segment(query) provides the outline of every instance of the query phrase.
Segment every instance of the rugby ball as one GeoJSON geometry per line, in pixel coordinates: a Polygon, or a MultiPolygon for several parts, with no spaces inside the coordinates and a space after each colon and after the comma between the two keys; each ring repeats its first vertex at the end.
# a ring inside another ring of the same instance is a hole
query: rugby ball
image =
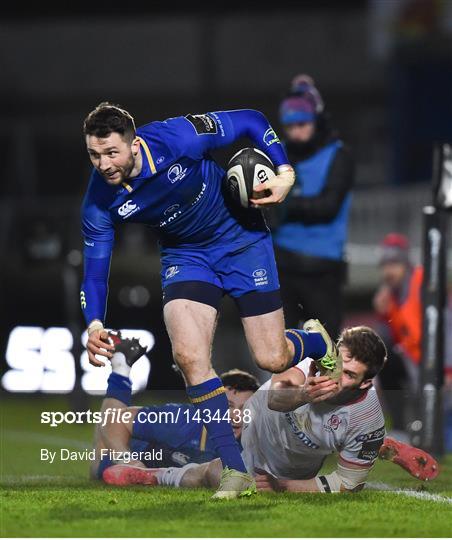
{"type": "Polygon", "coordinates": [[[230,160],[228,165],[226,181],[228,193],[235,204],[248,209],[250,205],[249,197],[258,198],[262,198],[270,194],[267,190],[253,195],[254,188],[274,177],[276,173],[275,168],[271,160],[261,151],[255,148],[244,148],[235,154],[230,160]]]}

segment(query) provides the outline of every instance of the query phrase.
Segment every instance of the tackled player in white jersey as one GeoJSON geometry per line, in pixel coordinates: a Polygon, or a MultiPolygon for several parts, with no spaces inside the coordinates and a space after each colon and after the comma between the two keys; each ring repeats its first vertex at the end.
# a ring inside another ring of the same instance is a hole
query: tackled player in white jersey
{"type": "MultiPolygon", "coordinates": [[[[326,492],[356,491],[362,488],[376,460],[385,435],[384,418],[372,380],[382,368],[386,359],[386,349],[380,337],[370,328],[362,326],[347,329],[342,333],[336,346],[318,321],[309,321],[305,330],[321,332],[328,343],[328,354],[318,362],[308,358],[283,373],[275,375],[248,400],[244,408],[249,409],[251,421],[242,427],[243,456],[247,469],[255,475],[257,488],[261,490],[326,492]],[[338,453],[337,469],[330,475],[318,475],[326,457],[333,453],[338,453]]],[[[198,475],[200,485],[217,485],[221,466],[215,461],[207,465],[189,468],[179,484],[193,486],[193,476],[198,475]]]]}
{"type": "MultiPolygon", "coordinates": [[[[276,374],[250,397],[243,407],[241,443],[243,448],[242,456],[249,473],[254,475],[258,491],[326,492],[352,492],[361,490],[378,456],[395,461],[414,475],[413,466],[384,455],[380,452],[385,436],[384,417],[372,380],[383,367],[386,360],[386,348],[380,337],[370,328],[363,326],[349,328],[343,331],[336,346],[318,320],[310,320],[305,325],[305,331],[321,333],[327,344],[327,354],[317,361],[307,357],[297,365],[280,374],[276,374]],[[326,457],[334,453],[338,455],[336,470],[330,474],[319,474],[326,457]]],[[[182,468],[142,469],[143,483],[180,487],[217,487],[221,478],[229,472],[222,469],[221,462],[217,459],[207,463],[197,464],[191,463],[182,468]]],[[[428,454],[388,438],[382,451],[396,454],[409,449],[409,460],[428,454]]],[[[122,465],[110,468],[112,476],[124,474],[122,465]]],[[[415,467],[420,472],[422,463],[415,467]]],[[[432,477],[438,473],[432,470],[432,477]]]]}

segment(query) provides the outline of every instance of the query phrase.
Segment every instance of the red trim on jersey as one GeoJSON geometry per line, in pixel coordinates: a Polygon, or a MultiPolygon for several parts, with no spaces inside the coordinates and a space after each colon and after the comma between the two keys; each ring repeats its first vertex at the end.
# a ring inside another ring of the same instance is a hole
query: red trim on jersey
{"type": "Polygon", "coordinates": [[[353,465],[358,466],[361,468],[365,468],[367,469],[373,466],[374,462],[373,462],[370,464],[369,465],[358,462],[356,462],[349,460],[345,458],[340,454],[339,455],[341,460],[353,465]]]}

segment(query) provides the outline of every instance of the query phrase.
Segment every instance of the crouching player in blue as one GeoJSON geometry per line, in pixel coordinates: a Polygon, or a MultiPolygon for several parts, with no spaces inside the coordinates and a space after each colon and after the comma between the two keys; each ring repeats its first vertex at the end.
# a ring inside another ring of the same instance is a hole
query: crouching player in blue
{"type": "MultiPolygon", "coordinates": [[[[114,346],[108,343],[104,328],[110,260],[113,246],[115,227],[125,222],[137,222],[153,227],[159,236],[162,267],[161,271],[164,305],[164,319],[172,345],[174,359],[184,375],[189,399],[201,413],[220,420],[204,424],[225,468],[216,498],[233,498],[254,489],[253,479],[247,472],[231,427],[226,418],[228,405],[223,384],[211,366],[211,349],[220,301],[224,294],[230,295],[237,304],[250,350],[257,364],[262,368],[277,373],[297,364],[303,352],[300,330],[284,330],[284,320],[270,232],[258,210],[237,210],[226,204],[221,187],[225,172],[208,154],[211,150],[228,145],[245,136],[271,159],[277,170],[277,176],[255,189],[263,192],[268,189],[271,194],[259,199],[251,199],[255,206],[266,206],[283,202],[294,181],[294,173],[279,139],[263,115],[255,110],[235,110],[173,118],[160,122],[153,122],[137,129],[131,114],[117,106],[103,102],[86,117],[84,125],[86,144],[93,168],[82,210],[85,255],[84,278],[81,291],[81,304],[87,324],[89,337],[87,347],[90,363],[98,367],[105,364],[95,356],[111,357],[114,346]]],[[[323,355],[327,351],[322,336],[310,340],[314,349],[304,353],[323,355]]]]}
{"type": "MultiPolygon", "coordinates": [[[[131,406],[132,395],[129,375],[132,365],[145,352],[136,339],[122,338],[120,334],[109,333],[117,348],[111,360],[112,372],[109,377],[106,395],[102,403],[101,410],[105,416],[109,410],[112,416],[106,418],[122,419],[119,421],[104,421],[96,427],[94,446],[96,459],[91,462],[90,476],[117,485],[127,485],[135,483],[154,483],[158,469],[164,476],[158,480],[163,484],[178,485],[178,481],[193,464],[205,463],[219,457],[214,444],[193,405],[181,403],[177,404],[152,405],[144,407],[131,406]],[[118,463],[127,465],[118,467],[118,463]]],[[[246,372],[234,369],[220,375],[225,390],[233,432],[241,451],[240,440],[243,421],[247,414],[244,404],[259,387],[258,379],[246,372]]]]}

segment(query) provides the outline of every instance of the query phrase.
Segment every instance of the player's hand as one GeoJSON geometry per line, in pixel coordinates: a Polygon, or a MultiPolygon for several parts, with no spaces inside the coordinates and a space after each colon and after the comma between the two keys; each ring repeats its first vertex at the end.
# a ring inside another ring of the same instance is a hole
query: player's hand
{"type": "Polygon", "coordinates": [[[250,201],[255,208],[269,206],[283,202],[290,190],[295,180],[295,173],[292,167],[288,166],[284,166],[284,169],[280,170],[275,177],[261,184],[254,189],[254,193],[259,193],[269,191],[270,195],[260,198],[251,198],[250,201]]]}
{"type": "Polygon", "coordinates": [[[308,375],[302,387],[302,392],[305,398],[306,402],[315,403],[327,400],[334,396],[339,390],[338,382],[332,379],[328,376],[316,376],[317,369],[313,360],[310,366],[308,375]]]}
{"type": "Polygon", "coordinates": [[[105,362],[97,359],[96,356],[97,355],[110,359],[112,358],[115,349],[114,346],[109,343],[107,330],[101,329],[103,330],[97,329],[90,333],[88,339],[86,348],[87,348],[88,355],[90,364],[91,364],[97,367],[105,366],[105,362]]]}
{"type": "Polygon", "coordinates": [[[258,491],[284,491],[284,483],[280,480],[268,472],[261,469],[255,469],[255,477],[256,487],[258,491]]]}

